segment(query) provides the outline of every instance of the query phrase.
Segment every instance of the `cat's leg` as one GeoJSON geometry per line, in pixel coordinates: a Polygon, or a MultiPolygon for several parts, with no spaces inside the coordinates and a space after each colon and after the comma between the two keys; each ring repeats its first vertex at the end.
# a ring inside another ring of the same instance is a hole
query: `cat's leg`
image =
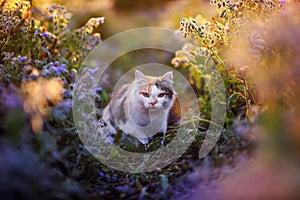
{"type": "Polygon", "coordinates": [[[149,138],[137,138],[143,145],[144,143],[144,145],[149,143],[149,138]]]}
{"type": "Polygon", "coordinates": [[[103,111],[103,113],[102,117],[99,121],[98,123],[100,127],[101,140],[107,141],[111,143],[112,144],[114,143],[114,139],[112,136],[112,135],[117,133],[117,132],[114,126],[115,124],[113,120],[113,116],[111,110],[111,104],[108,104],[103,111]]]}
{"type": "Polygon", "coordinates": [[[114,138],[110,135],[112,134],[116,134],[116,130],[112,125],[110,122],[106,122],[102,117],[98,122],[100,129],[99,127],[100,137],[99,139],[112,144],[114,143],[114,138]]]}
{"type": "Polygon", "coordinates": [[[163,127],[160,132],[163,133],[163,139],[161,140],[161,144],[163,147],[165,140],[165,138],[167,130],[167,122],[165,122],[163,126],[163,127]]]}
{"type": "Polygon", "coordinates": [[[144,146],[145,152],[148,148],[149,146],[149,138],[137,138],[144,146]]]}

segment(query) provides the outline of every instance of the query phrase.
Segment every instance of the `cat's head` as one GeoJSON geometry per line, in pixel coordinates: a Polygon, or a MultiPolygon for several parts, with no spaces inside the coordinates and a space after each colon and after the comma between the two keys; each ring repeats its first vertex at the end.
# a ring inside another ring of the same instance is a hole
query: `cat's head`
{"type": "Polygon", "coordinates": [[[172,86],[173,82],[173,73],[170,71],[159,77],[146,76],[141,72],[137,70],[135,72],[135,84],[136,90],[135,94],[138,101],[138,103],[142,104],[146,109],[170,109],[170,108],[173,104],[175,96],[174,97],[175,93],[172,86]]]}

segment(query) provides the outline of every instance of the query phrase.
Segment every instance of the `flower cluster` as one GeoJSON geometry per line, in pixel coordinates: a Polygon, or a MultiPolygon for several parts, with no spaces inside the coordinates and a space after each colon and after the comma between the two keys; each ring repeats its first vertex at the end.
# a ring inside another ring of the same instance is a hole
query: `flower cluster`
{"type": "Polygon", "coordinates": [[[70,45],[69,49],[74,49],[70,59],[72,63],[77,63],[84,59],[90,51],[91,51],[97,46],[101,43],[101,37],[99,33],[93,33],[95,28],[97,28],[99,25],[104,23],[104,17],[99,17],[101,18],[92,18],[82,27],[73,31],[71,35],[71,37],[66,37],[65,40],[70,45]]]}
{"type": "Polygon", "coordinates": [[[193,43],[184,45],[182,49],[176,52],[176,57],[172,60],[172,64],[176,67],[182,66],[187,67],[193,66],[189,71],[195,74],[194,69],[196,69],[193,65],[204,64],[199,62],[203,62],[203,59],[199,59],[199,57],[212,58],[216,65],[222,65],[228,68],[229,63],[225,63],[224,60],[223,51],[231,47],[232,42],[238,35],[246,35],[246,38],[251,41],[252,52],[257,54],[260,52],[265,50],[265,43],[262,38],[262,36],[254,32],[250,27],[251,23],[254,19],[259,19],[261,23],[268,23],[268,17],[270,16],[271,12],[280,10],[283,6],[283,2],[275,3],[273,1],[265,0],[258,1],[254,0],[248,1],[243,1],[243,0],[232,2],[228,0],[211,0],[210,4],[217,6],[217,10],[219,11],[219,16],[213,17],[211,21],[199,15],[195,17],[183,18],[180,23],[180,30],[183,34],[184,37],[193,37],[193,43]]]}
{"type": "Polygon", "coordinates": [[[185,37],[189,35],[193,37],[198,39],[202,46],[209,48],[211,48],[219,44],[220,45],[226,44],[228,39],[227,38],[227,33],[229,29],[228,24],[223,25],[215,20],[211,22],[205,19],[200,15],[199,15],[194,18],[183,18],[180,23],[180,31],[182,31],[185,37]]]}
{"type": "Polygon", "coordinates": [[[274,1],[268,0],[246,0],[248,1],[242,0],[232,2],[228,0],[211,0],[209,4],[214,5],[221,11],[220,17],[226,19],[226,20],[236,18],[240,18],[244,16],[251,14],[247,11],[252,11],[252,14],[256,15],[260,12],[267,12],[274,8],[278,6],[274,1]]]}
{"type": "Polygon", "coordinates": [[[42,130],[43,118],[49,115],[51,106],[61,102],[63,104],[62,100],[68,101],[72,98],[73,92],[73,85],[77,71],[85,57],[102,41],[99,33],[94,33],[95,28],[104,23],[104,17],[92,18],[82,27],[77,29],[70,29],[70,20],[72,15],[66,10],[64,6],[54,5],[50,6],[47,12],[43,13],[32,7],[30,1],[18,0],[4,0],[0,12],[0,40],[0,55],[1,59],[0,64],[0,83],[8,84],[12,83],[20,86],[20,90],[24,100],[24,110],[31,115],[31,123],[34,131],[38,132],[42,130]]]}
{"type": "Polygon", "coordinates": [[[233,48],[233,44],[235,44],[237,40],[247,44],[251,53],[247,54],[248,59],[257,59],[257,55],[264,51],[267,51],[266,46],[265,37],[259,33],[255,32],[252,27],[253,21],[259,21],[262,26],[268,24],[271,15],[281,10],[284,6],[285,2],[276,2],[265,0],[248,0],[250,1],[242,0],[235,1],[223,0],[211,0],[210,4],[216,6],[218,16],[214,16],[209,20],[200,15],[193,17],[183,18],[180,23],[180,31],[184,37],[188,37],[192,38],[192,42],[185,44],[182,49],[177,51],[172,61],[173,67],[182,67],[188,70],[190,82],[196,86],[200,91],[204,91],[199,98],[203,105],[201,109],[202,113],[209,113],[210,106],[207,94],[207,89],[204,81],[213,79],[213,71],[217,70],[222,73],[228,99],[228,104],[230,113],[227,113],[228,118],[234,117],[238,111],[236,110],[232,112],[234,105],[237,109],[243,107],[245,108],[242,113],[246,113],[251,103],[255,101],[251,93],[251,86],[248,85],[247,74],[248,67],[241,63],[235,64],[228,55],[228,49],[233,49],[236,53],[234,57],[240,60],[238,49],[233,48]],[[242,36],[243,40],[240,39],[242,36]]]}
{"type": "Polygon", "coordinates": [[[3,1],[0,13],[1,16],[0,21],[1,32],[0,37],[1,40],[0,45],[1,50],[0,55],[1,59],[0,66],[0,74],[6,74],[0,77],[0,82],[11,82],[19,84],[24,80],[28,80],[30,74],[23,74],[23,72],[34,72],[30,79],[35,79],[37,75],[47,77],[60,76],[67,71],[78,68],[85,57],[91,51],[102,41],[99,33],[94,33],[94,29],[104,22],[104,17],[94,18],[90,19],[83,27],[73,30],[70,29],[70,21],[71,15],[63,6],[53,5],[48,8],[48,13],[42,14],[35,9],[32,9],[29,2],[20,0],[10,1],[3,1]]]}

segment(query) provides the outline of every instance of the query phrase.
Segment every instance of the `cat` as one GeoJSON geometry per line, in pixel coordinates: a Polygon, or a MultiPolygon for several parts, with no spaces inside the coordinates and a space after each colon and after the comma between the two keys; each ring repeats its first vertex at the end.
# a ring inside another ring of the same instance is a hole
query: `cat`
{"type": "Polygon", "coordinates": [[[133,82],[124,85],[119,89],[113,93],[112,98],[108,105],[104,109],[102,118],[100,120],[102,134],[106,135],[110,133],[115,135],[116,131],[114,127],[118,127],[127,134],[133,134],[142,144],[147,145],[150,138],[157,133],[163,133],[164,137],[168,126],[175,126],[180,124],[181,118],[180,107],[176,93],[173,88],[173,73],[170,71],[159,77],[147,76],[137,69],[135,72],[135,78],[133,82]]]}

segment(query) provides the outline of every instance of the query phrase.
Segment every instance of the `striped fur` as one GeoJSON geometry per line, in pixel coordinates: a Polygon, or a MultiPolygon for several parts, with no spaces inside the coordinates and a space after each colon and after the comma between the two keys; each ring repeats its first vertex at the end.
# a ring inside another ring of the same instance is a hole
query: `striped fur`
{"type": "Polygon", "coordinates": [[[172,72],[168,72],[160,77],[145,76],[142,72],[136,70],[135,75],[135,79],[132,83],[124,85],[118,90],[114,92],[111,100],[104,110],[102,120],[107,125],[101,128],[102,134],[114,133],[116,132],[114,126],[116,126],[126,133],[135,135],[138,140],[144,144],[147,144],[152,136],[159,132],[166,134],[167,126],[174,126],[179,124],[181,116],[179,103],[173,88],[173,76],[172,72]]]}

